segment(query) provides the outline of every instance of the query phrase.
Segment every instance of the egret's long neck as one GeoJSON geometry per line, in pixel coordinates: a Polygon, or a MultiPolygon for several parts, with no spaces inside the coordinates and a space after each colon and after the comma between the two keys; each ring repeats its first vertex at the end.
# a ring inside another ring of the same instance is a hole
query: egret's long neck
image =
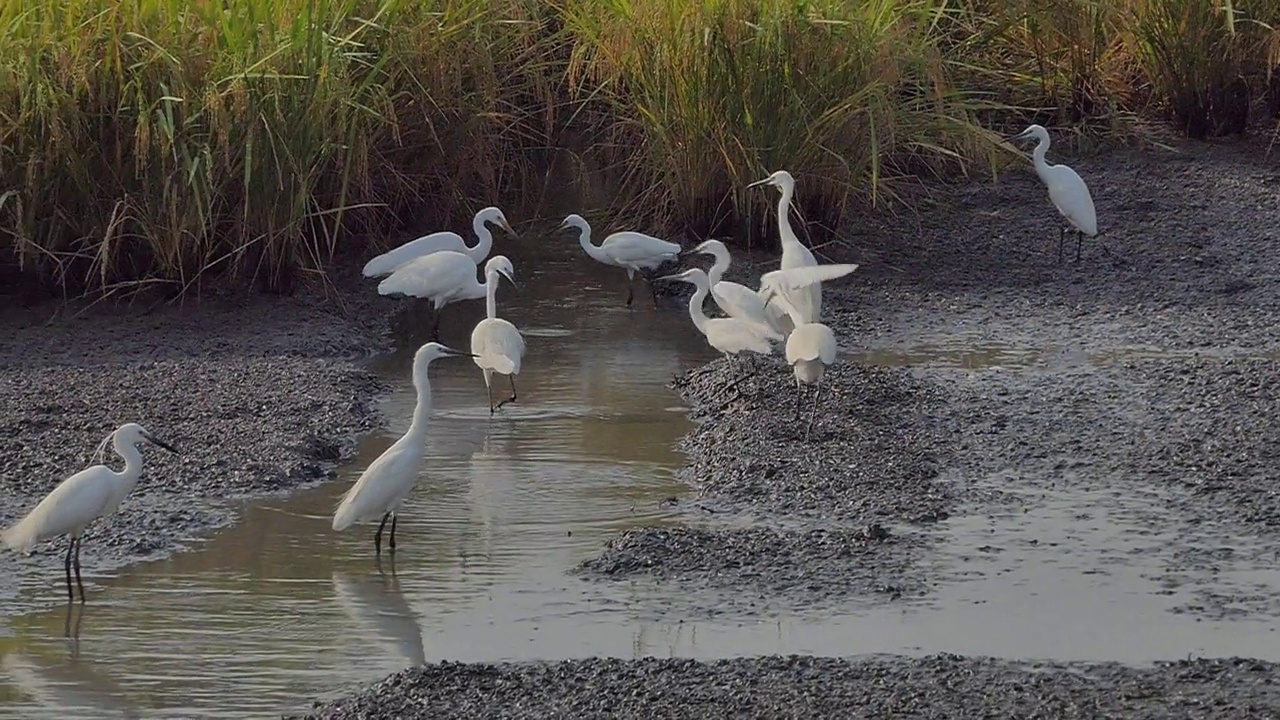
{"type": "Polygon", "coordinates": [[[496,307],[496,295],[499,282],[499,275],[497,271],[491,271],[486,274],[486,307],[488,320],[497,318],[496,307]]]}
{"type": "Polygon", "coordinates": [[[473,221],[473,230],[477,238],[477,245],[468,249],[468,253],[473,260],[478,264],[488,256],[492,249],[493,239],[493,235],[487,226],[484,218],[476,217],[473,221]]]}
{"type": "Polygon", "coordinates": [[[120,500],[133,488],[140,476],[143,463],[142,455],[136,444],[125,442],[117,434],[113,439],[113,447],[116,453],[122,457],[125,462],[125,467],[118,475],[122,481],[120,489],[120,500]]]}
{"type": "Polygon", "coordinates": [[[1033,151],[1033,162],[1038,175],[1047,181],[1045,174],[1050,167],[1046,160],[1046,156],[1050,141],[1048,137],[1043,137],[1037,144],[1033,151]]]}
{"type": "Polygon", "coordinates": [[[581,225],[574,226],[579,230],[580,234],[579,238],[581,247],[589,256],[598,261],[604,262],[605,261],[599,247],[595,246],[591,243],[591,229],[585,222],[581,225]]]}
{"type": "Polygon", "coordinates": [[[717,250],[714,253],[715,260],[708,274],[709,285],[713,286],[720,281],[723,275],[730,266],[731,260],[729,253],[725,250],[717,250]]]}
{"type": "Polygon", "coordinates": [[[782,186],[778,206],[778,222],[780,237],[780,242],[784,247],[788,243],[800,243],[793,230],[789,218],[789,212],[794,193],[794,186],[788,185],[782,186]]]}
{"type": "Polygon", "coordinates": [[[413,381],[417,394],[417,399],[410,426],[407,434],[415,434],[424,435],[431,411],[431,390],[428,372],[429,363],[424,363],[419,366],[414,366],[413,381]]]}
{"type": "Polygon", "coordinates": [[[706,325],[709,319],[703,308],[704,302],[709,293],[710,286],[708,282],[700,280],[694,282],[696,290],[689,302],[689,310],[691,318],[695,326],[701,333],[706,334],[706,325]]]}

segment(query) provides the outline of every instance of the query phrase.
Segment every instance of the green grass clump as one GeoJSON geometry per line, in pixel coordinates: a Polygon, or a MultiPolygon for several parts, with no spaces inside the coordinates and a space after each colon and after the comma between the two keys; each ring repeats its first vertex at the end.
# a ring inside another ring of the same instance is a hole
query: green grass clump
{"type": "Polygon", "coordinates": [[[540,24],[519,1],[365,2],[358,0],[238,0],[222,3],[141,0],[137,2],[8,0],[0,8],[6,41],[0,57],[0,228],[17,263],[70,287],[159,280],[185,290],[211,269],[245,272],[287,286],[292,269],[319,270],[333,254],[343,230],[367,231],[433,195],[448,206],[497,192],[538,122],[512,101],[546,94],[552,81],[527,53],[539,43],[540,24]]]}
{"type": "Polygon", "coordinates": [[[1263,93],[1280,116],[1280,4],[1272,0],[423,0],[227,0],[221,3],[0,0],[0,272],[11,266],[63,293],[162,287],[179,293],[204,284],[258,278],[277,290],[322,274],[350,238],[364,244],[407,226],[463,226],[477,205],[499,202],[528,208],[547,188],[547,165],[558,145],[571,145],[608,179],[607,187],[587,190],[608,200],[610,214],[662,235],[773,237],[772,193],[743,187],[774,169],[789,169],[801,184],[799,201],[810,228],[836,228],[856,202],[893,198],[901,180],[991,169],[1002,150],[995,135],[1028,123],[1114,128],[1139,115],[1164,114],[1191,137],[1239,131],[1263,93]]]}

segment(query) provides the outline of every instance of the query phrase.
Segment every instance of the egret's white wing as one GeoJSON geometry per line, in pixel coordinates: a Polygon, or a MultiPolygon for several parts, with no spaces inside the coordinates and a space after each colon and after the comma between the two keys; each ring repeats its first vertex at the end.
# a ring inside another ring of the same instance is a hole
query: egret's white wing
{"type": "Polygon", "coordinates": [[[1055,165],[1050,167],[1046,175],[1046,184],[1052,201],[1061,214],[1065,217],[1078,229],[1086,234],[1093,236],[1097,234],[1096,212],[1088,187],[1080,176],[1070,167],[1063,165],[1055,165]]]}
{"type": "Polygon", "coordinates": [[[777,289],[798,289],[807,287],[814,284],[835,279],[851,273],[859,267],[857,264],[826,264],[773,271],[765,274],[761,279],[761,286],[777,289]]]}
{"type": "Polygon", "coordinates": [[[826,365],[830,365],[835,359],[837,347],[836,341],[833,331],[826,325],[819,323],[807,323],[796,327],[789,336],[785,350],[787,360],[790,365],[801,360],[820,360],[826,365]]]}
{"type": "Polygon", "coordinates": [[[384,514],[409,493],[415,483],[425,449],[419,442],[402,437],[371,463],[344,496],[336,510],[333,521],[333,529],[340,532],[356,522],[375,518],[384,514]]]}
{"type": "Polygon", "coordinates": [[[500,373],[510,375],[519,373],[523,354],[525,350],[525,341],[516,327],[504,318],[484,319],[474,327],[471,337],[471,352],[477,356],[473,359],[479,367],[500,373]]]}
{"type": "Polygon", "coordinates": [[[764,301],[757,292],[737,283],[726,281],[720,281],[711,287],[711,294],[716,303],[726,314],[739,319],[760,323],[768,323],[768,318],[764,301]]]}
{"type": "Polygon", "coordinates": [[[39,542],[85,526],[104,513],[114,509],[110,506],[119,489],[120,480],[118,475],[105,466],[96,465],[70,476],[49,493],[26,517],[3,533],[3,542],[13,550],[26,551],[39,542]]]}
{"type": "Polygon", "coordinates": [[[456,233],[449,231],[443,231],[420,237],[369,260],[363,268],[363,276],[368,277],[375,277],[389,274],[411,260],[437,252],[446,251],[464,252],[468,249],[462,237],[456,233]]]}
{"type": "Polygon", "coordinates": [[[477,273],[476,265],[469,256],[455,251],[442,251],[414,259],[400,266],[378,285],[378,292],[383,295],[402,294],[423,298],[432,298],[450,293],[465,284],[468,279],[475,280],[477,273]]]}
{"type": "Polygon", "coordinates": [[[773,349],[767,334],[773,332],[770,328],[729,318],[716,318],[708,321],[705,326],[706,336],[710,345],[723,352],[734,353],[746,350],[767,355],[772,354],[773,349]]]}
{"type": "Polygon", "coordinates": [[[635,232],[621,232],[607,236],[600,248],[620,264],[632,264],[660,259],[676,259],[681,251],[680,245],[654,237],[635,232]]]}

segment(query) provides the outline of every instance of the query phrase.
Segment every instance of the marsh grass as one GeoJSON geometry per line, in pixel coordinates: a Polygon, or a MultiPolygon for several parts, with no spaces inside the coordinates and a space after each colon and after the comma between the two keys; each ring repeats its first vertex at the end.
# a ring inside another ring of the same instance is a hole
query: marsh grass
{"type": "Polygon", "coordinates": [[[573,145],[580,165],[609,185],[592,191],[609,217],[664,234],[770,240],[775,193],[743,188],[779,167],[792,171],[800,183],[800,212],[823,236],[855,208],[896,198],[902,183],[937,176],[993,172],[1011,156],[998,135],[1030,121],[1116,132],[1127,116],[1165,114],[1191,136],[1237,131],[1257,95],[1271,86],[1272,116],[1280,112],[1280,4],[1268,0],[235,0],[219,3],[0,0],[0,264],[16,264],[51,290],[106,293],[157,286],[173,293],[255,279],[277,291],[316,278],[347,248],[395,242],[422,226],[465,228],[475,207],[497,201],[523,208],[542,208],[557,147],[573,145]]]}

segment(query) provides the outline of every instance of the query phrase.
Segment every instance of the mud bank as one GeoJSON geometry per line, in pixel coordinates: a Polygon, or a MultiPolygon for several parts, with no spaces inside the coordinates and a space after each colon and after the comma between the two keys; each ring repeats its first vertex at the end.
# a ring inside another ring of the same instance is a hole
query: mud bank
{"type": "MultiPolygon", "coordinates": [[[[235,520],[241,499],[284,491],[327,478],[335,465],[353,452],[356,435],[373,427],[381,384],[357,363],[384,343],[378,322],[388,313],[373,311],[353,286],[344,305],[318,294],[287,298],[214,298],[174,305],[10,309],[0,317],[0,334],[9,340],[0,347],[0,486],[6,501],[0,509],[0,525],[9,526],[65,477],[93,463],[94,448],[115,426],[135,421],[181,450],[178,456],[144,444],[143,478],[117,514],[90,527],[81,552],[88,593],[97,574],[135,561],[159,557],[235,520]]],[[[66,541],[44,542],[29,556],[0,552],[0,613],[13,614],[64,601],[61,554],[66,541]],[[23,587],[39,588],[19,600],[16,593],[23,587]]],[[[106,463],[118,467],[119,461],[108,447],[106,463]]]]}
{"type": "Polygon", "coordinates": [[[1185,717],[1234,719],[1268,717],[1280,701],[1275,665],[1242,659],[1181,661],[1140,669],[1111,664],[1018,663],[938,654],[917,659],[838,659],[802,656],[731,659],[707,662],[654,658],[632,661],[597,659],[551,663],[484,665],[446,663],[405,670],[349,698],[318,707],[305,717],[318,719],[430,717],[435,718],[536,718],[559,717],[664,718],[743,717],[834,718],[841,717],[880,718],[1037,717],[1070,718],[1121,717],[1148,720],[1185,717]]]}

